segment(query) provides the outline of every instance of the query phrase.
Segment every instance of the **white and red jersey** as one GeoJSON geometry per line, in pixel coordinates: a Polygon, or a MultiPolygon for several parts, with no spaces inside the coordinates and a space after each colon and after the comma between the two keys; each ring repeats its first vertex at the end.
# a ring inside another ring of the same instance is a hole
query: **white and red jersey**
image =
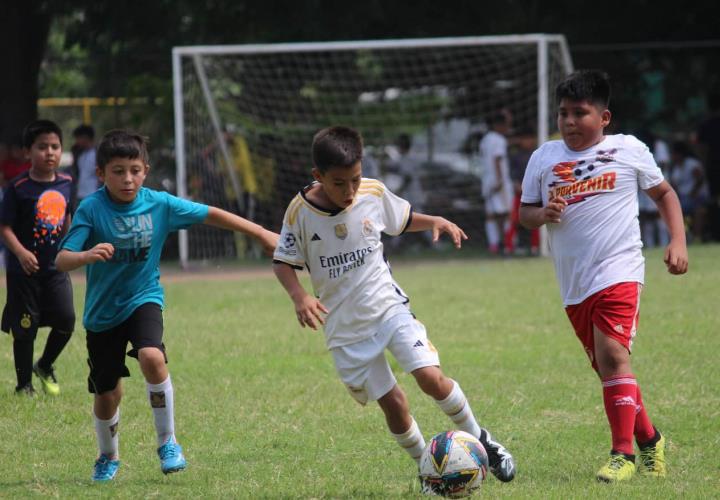
{"type": "Polygon", "coordinates": [[[394,280],[383,254],[381,234],[398,235],[406,229],[411,219],[411,207],[407,201],[394,195],[380,181],[363,178],[352,205],[342,210],[330,212],[312,203],[306,196],[307,188],[293,199],[286,210],[279,242],[273,258],[296,268],[308,267],[316,296],[329,311],[324,328],[328,349],[361,341],[374,335],[381,322],[400,309],[395,306],[402,306],[410,300],[394,280]]]}
{"type": "Polygon", "coordinates": [[[644,282],[644,263],[638,218],[638,187],[644,190],[654,187],[663,181],[663,176],[647,146],[633,136],[619,134],[607,136],[598,144],[583,151],[576,152],[568,148],[563,141],[550,141],[538,148],[531,157],[523,180],[521,202],[529,204],[541,202],[544,207],[553,196],[562,196],[568,202],[559,224],[547,224],[549,243],[564,304],[569,305],[580,303],[589,296],[615,283],[630,281],[644,282]]]}

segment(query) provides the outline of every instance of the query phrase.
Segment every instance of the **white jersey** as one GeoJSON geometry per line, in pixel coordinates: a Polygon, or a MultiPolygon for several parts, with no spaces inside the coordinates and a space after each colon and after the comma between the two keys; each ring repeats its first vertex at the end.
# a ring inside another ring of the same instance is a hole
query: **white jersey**
{"type": "Polygon", "coordinates": [[[549,244],[553,257],[564,305],[579,304],[589,296],[615,283],[630,281],[644,282],[644,263],[638,218],[638,189],[650,189],[663,181],[663,175],[646,146],[633,136],[619,134],[607,136],[599,144],[580,152],[572,151],[561,141],[550,141],[538,148],[531,157],[523,181],[521,202],[529,204],[541,202],[544,207],[555,195],[563,197],[568,203],[559,224],[547,224],[549,244]]]}
{"type": "Polygon", "coordinates": [[[279,242],[273,259],[298,268],[308,267],[316,296],[329,310],[324,329],[328,348],[339,347],[364,340],[374,335],[382,322],[396,312],[404,311],[409,299],[393,279],[388,265],[384,258],[381,234],[398,235],[406,229],[411,219],[411,208],[409,203],[393,194],[380,181],[363,178],[353,204],[342,211],[330,212],[319,207],[306,198],[307,187],[293,199],[286,210],[279,242]]]}
{"type": "Polygon", "coordinates": [[[512,191],[512,186],[509,169],[508,152],[507,139],[501,134],[495,131],[489,131],[482,137],[479,147],[480,155],[483,163],[482,182],[483,195],[487,197],[491,194],[491,190],[502,180],[505,190],[512,191]],[[497,177],[496,160],[499,156],[500,160],[500,167],[501,179],[497,177]]]}

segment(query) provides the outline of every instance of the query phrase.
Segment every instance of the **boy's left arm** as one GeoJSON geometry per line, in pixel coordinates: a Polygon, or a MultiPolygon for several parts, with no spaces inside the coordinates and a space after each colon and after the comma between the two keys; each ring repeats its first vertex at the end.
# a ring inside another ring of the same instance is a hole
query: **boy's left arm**
{"type": "Polygon", "coordinates": [[[428,215],[415,212],[412,215],[412,219],[405,232],[416,232],[428,230],[432,230],[432,239],[433,243],[437,242],[441,233],[448,233],[457,249],[461,248],[462,241],[469,239],[462,229],[455,224],[441,217],[428,215]]]}
{"type": "Polygon", "coordinates": [[[648,195],[655,203],[661,216],[665,223],[670,234],[670,242],[665,251],[664,260],[668,269],[671,274],[684,274],[688,268],[688,255],[686,242],[684,221],[681,206],[677,194],[667,181],[663,180],[661,183],[645,191],[648,195]]]}
{"type": "Polygon", "coordinates": [[[241,217],[216,207],[211,206],[208,211],[208,215],[204,221],[205,224],[224,229],[240,232],[248,235],[260,242],[267,254],[271,255],[278,243],[279,235],[266,229],[259,225],[241,217]]]}

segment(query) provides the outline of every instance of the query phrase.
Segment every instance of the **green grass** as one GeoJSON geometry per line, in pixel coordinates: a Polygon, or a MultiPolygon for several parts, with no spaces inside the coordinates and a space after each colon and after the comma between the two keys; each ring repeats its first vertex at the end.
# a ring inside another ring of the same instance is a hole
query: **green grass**
{"type": "MultiPolygon", "coordinates": [[[[80,327],[56,366],[63,392],[60,397],[17,398],[12,392],[15,383],[10,336],[0,336],[0,497],[121,498],[336,498],[359,497],[394,498],[419,496],[413,464],[387,433],[381,412],[375,404],[362,409],[350,398],[336,376],[321,334],[298,328],[289,300],[272,277],[240,280],[169,283],[166,287],[165,335],[176,394],[176,428],[190,465],[186,472],[165,477],[159,471],[152,417],[136,361],[127,359],[133,376],[126,380],[120,427],[122,467],[113,484],[93,485],[89,479],[96,450],[86,378],[84,334],[80,327]]],[[[720,324],[717,301],[720,296],[720,246],[691,247],[691,272],[683,278],[666,274],[659,251],[649,251],[641,320],[633,362],[650,415],[669,439],[669,478],[659,481],[638,477],[625,485],[611,486],[594,483],[594,473],[608,455],[609,433],[603,410],[600,387],[562,309],[550,260],[540,259],[411,262],[394,268],[397,279],[411,296],[414,311],[426,325],[432,342],[438,347],[445,372],[460,382],[478,417],[514,453],[520,470],[514,483],[502,484],[490,476],[480,494],[492,498],[707,498],[720,496],[720,324]]],[[[426,438],[452,426],[432,401],[420,392],[408,375],[396,373],[426,438]]],[[[81,312],[83,285],[76,285],[77,309],[81,312]]],[[[35,347],[38,352],[47,337],[45,329],[35,347]]]]}

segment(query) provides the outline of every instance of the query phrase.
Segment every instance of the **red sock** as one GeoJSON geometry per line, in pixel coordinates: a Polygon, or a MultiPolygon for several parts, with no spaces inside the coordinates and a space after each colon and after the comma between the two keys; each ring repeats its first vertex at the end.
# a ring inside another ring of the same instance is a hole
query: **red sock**
{"type": "Polygon", "coordinates": [[[637,404],[634,431],[636,441],[640,444],[647,443],[655,437],[655,429],[651,421],[648,416],[643,403],[640,387],[637,385],[636,404],[637,404]]]}
{"type": "Polygon", "coordinates": [[[622,375],[602,379],[604,404],[611,430],[613,451],[629,455],[634,455],[633,438],[636,416],[636,399],[637,389],[635,377],[631,375],[622,375]]]}

